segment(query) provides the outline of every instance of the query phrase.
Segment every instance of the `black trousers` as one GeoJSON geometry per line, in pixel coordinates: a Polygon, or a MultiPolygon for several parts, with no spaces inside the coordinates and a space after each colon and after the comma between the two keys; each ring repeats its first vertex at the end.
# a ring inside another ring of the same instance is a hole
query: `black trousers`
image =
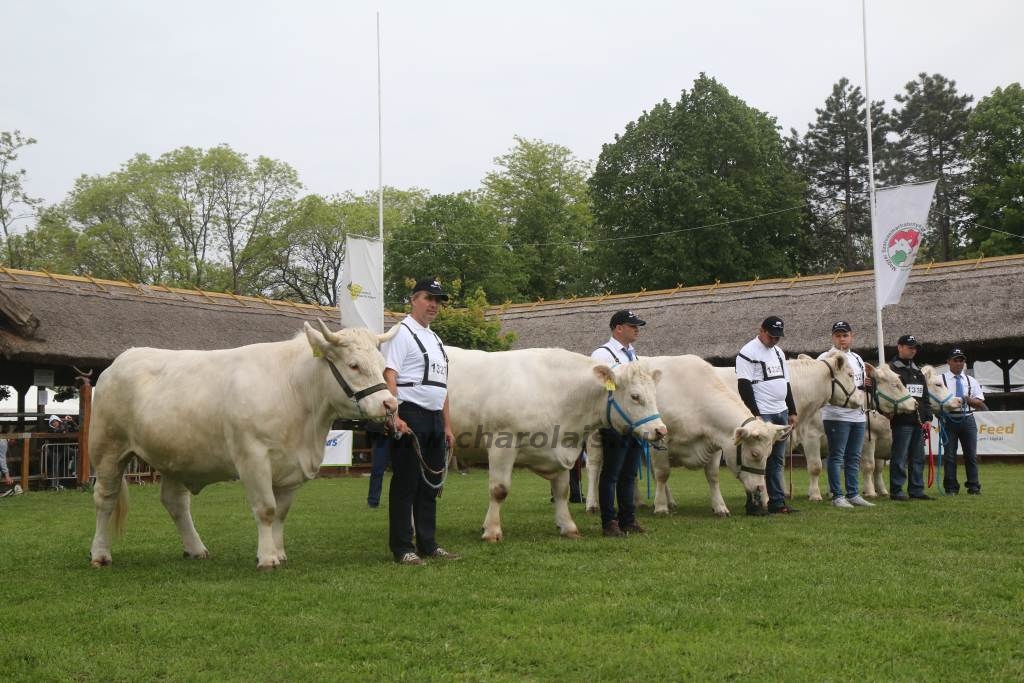
{"type": "MultiPolygon", "coordinates": [[[[421,555],[430,555],[439,546],[435,540],[437,491],[422,480],[425,475],[432,484],[439,484],[442,476],[421,472],[420,462],[415,452],[412,437],[407,434],[391,442],[391,464],[393,473],[389,490],[389,547],[396,560],[407,552],[417,552],[421,555]]],[[[406,402],[401,405],[400,415],[418,438],[424,459],[431,470],[439,471],[444,468],[445,448],[443,411],[429,411],[417,405],[406,402]]]]}

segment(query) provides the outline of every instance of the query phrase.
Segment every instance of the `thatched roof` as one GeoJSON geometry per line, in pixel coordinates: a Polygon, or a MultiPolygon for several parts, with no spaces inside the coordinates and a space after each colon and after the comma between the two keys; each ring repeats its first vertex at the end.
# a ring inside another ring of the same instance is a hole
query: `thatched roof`
{"type": "MultiPolygon", "coordinates": [[[[613,312],[627,307],[647,321],[637,345],[642,355],[696,354],[717,365],[731,365],[739,348],[756,335],[760,322],[769,315],[779,315],[786,323],[786,335],[781,346],[790,357],[799,353],[819,353],[829,346],[831,323],[841,319],[849,321],[855,330],[855,348],[867,358],[877,359],[873,280],[871,270],[847,273],[711,285],[508,306],[499,313],[504,330],[517,333],[516,348],[556,346],[587,354],[608,338],[608,323],[613,312]]],[[[884,309],[883,320],[887,358],[894,356],[896,339],[903,334],[914,334],[925,345],[919,355],[925,362],[943,362],[950,346],[962,345],[972,361],[1024,357],[1024,254],[946,263],[914,266],[900,304],[884,309]]]]}
{"type": "Polygon", "coordinates": [[[128,283],[0,268],[0,355],[5,361],[0,368],[0,384],[31,383],[31,367],[57,368],[59,384],[70,384],[70,366],[104,369],[120,353],[133,345],[180,349],[214,349],[288,339],[301,329],[303,322],[321,318],[335,330],[339,325],[338,309],[218,293],[128,283]]]}

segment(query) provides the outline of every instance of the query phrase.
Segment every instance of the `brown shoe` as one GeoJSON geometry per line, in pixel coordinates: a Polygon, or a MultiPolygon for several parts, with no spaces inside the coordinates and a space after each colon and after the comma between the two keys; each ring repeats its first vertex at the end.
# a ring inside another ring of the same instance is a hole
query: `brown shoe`
{"type": "Polygon", "coordinates": [[[634,521],[634,522],[620,527],[621,531],[627,534],[646,534],[646,529],[634,521]]]}
{"type": "Polygon", "coordinates": [[[420,556],[413,552],[408,552],[394,559],[399,565],[421,565],[425,564],[420,556]]]}
{"type": "Polygon", "coordinates": [[[606,525],[603,530],[603,535],[606,537],[620,537],[625,536],[625,533],[621,530],[617,521],[613,520],[606,525]]]}

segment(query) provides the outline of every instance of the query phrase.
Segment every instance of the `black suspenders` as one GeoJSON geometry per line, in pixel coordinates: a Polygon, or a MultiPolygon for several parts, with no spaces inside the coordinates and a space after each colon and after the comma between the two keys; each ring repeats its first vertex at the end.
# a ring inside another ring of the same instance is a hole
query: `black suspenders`
{"type": "MultiPolygon", "coordinates": [[[[415,382],[397,383],[396,387],[411,387],[419,385],[446,388],[446,383],[433,381],[429,380],[429,374],[430,362],[428,353],[425,347],[411,328],[403,322],[399,323],[408,330],[423,356],[424,366],[423,377],[420,383],[415,382]]],[[[449,360],[440,339],[433,333],[446,364],[450,361],[449,360]]]]}
{"type": "Polygon", "coordinates": [[[621,363],[621,362],[619,358],[609,346],[605,345],[601,347],[599,347],[608,351],[611,355],[615,361],[617,363],[621,363]]]}
{"type": "Polygon", "coordinates": [[[773,348],[774,351],[779,361],[780,369],[782,369],[783,374],[777,377],[768,378],[766,364],[762,361],[758,361],[746,356],[741,353],[737,354],[739,358],[741,358],[753,364],[760,365],[762,374],[762,380],[750,380],[751,385],[767,381],[778,379],[787,379],[785,373],[783,360],[777,348],[773,348]]]}

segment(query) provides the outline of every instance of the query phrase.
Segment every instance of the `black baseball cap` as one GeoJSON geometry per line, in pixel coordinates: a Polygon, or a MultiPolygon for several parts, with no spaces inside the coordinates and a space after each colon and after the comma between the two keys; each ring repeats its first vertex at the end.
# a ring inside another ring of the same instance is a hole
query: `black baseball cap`
{"type": "Polygon", "coordinates": [[[423,291],[444,301],[449,300],[449,296],[442,289],[440,284],[436,278],[425,278],[416,282],[411,294],[423,291]]]}
{"type": "Polygon", "coordinates": [[[841,332],[852,332],[852,328],[849,322],[840,320],[834,323],[832,327],[832,333],[841,332]]]}
{"type": "Polygon", "coordinates": [[[628,325],[643,326],[647,323],[630,310],[620,310],[613,314],[609,324],[610,328],[614,328],[618,325],[628,325]]]}
{"type": "Polygon", "coordinates": [[[919,348],[921,347],[921,343],[918,341],[914,335],[903,335],[898,339],[897,344],[907,346],[919,348]]]}
{"type": "Polygon", "coordinates": [[[966,360],[966,355],[962,349],[958,347],[953,347],[947,355],[947,359],[964,358],[962,359],[966,360]]]}
{"type": "Polygon", "coordinates": [[[768,335],[774,337],[784,337],[784,324],[782,319],[777,316],[770,316],[765,318],[760,327],[765,330],[768,335]]]}

